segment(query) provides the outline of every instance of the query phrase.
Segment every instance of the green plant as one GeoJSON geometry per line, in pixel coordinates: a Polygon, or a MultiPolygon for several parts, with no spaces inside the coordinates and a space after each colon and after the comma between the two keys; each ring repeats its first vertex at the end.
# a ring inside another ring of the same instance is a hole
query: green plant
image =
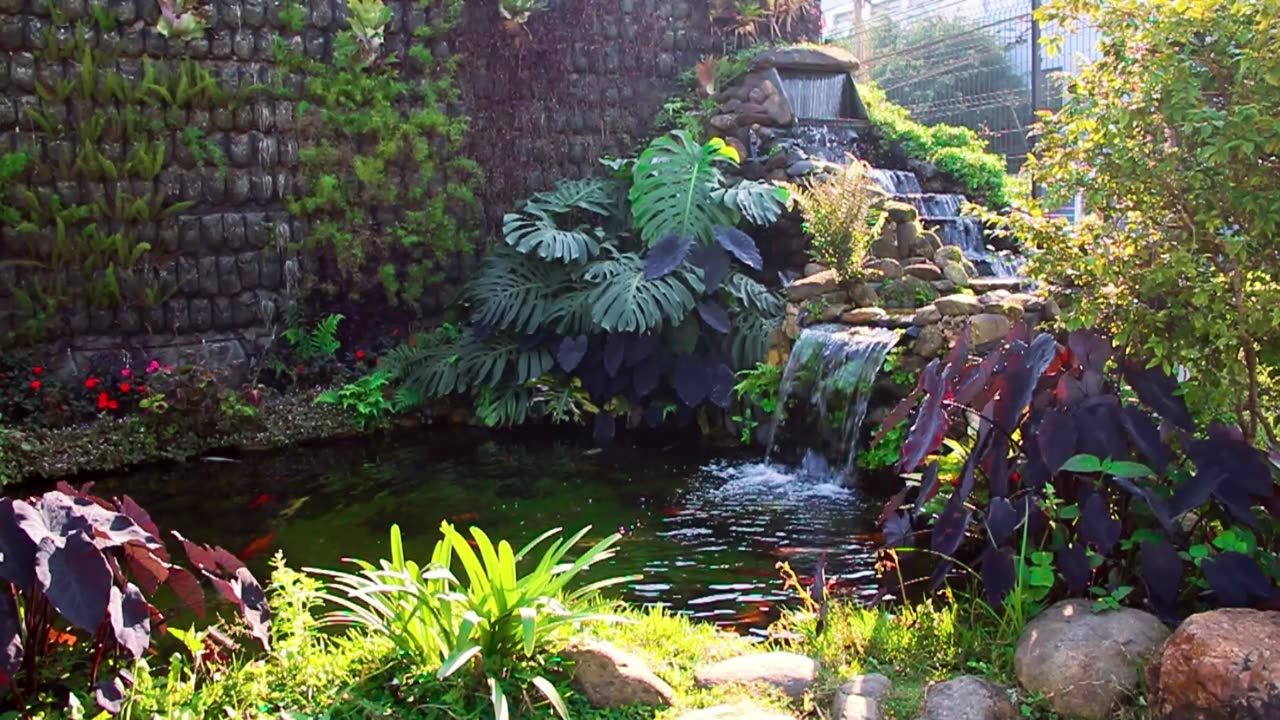
{"type": "Polygon", "coordinates": [[[296,324],[286,328],[281,334],[303,362],[313,362],[319,360],[333,360],[341,345],[337,337],[338,326],[344,318],[341,314],[330,314],[316,322],[310,331],[296,324]]]}
{"type": "Polygon", "coordinates": [[[815,261],[835,271],[840,280],[854,279],[860,275],[862,262],[879,235],[885,219],[884,213],[876,206],[884,199],[884,194],[872,178],[870,164],[850,157],[846,165],[830,179],[812,181],[793,190],[792,194],[804,217],[804,228],[811,240],[808,252],[815,261]]]}
{"type": "Polygon", "coordinates": [[[901,453],[901,445],[906,435],[907,425],[905,420],[884,432],[877,434],[875,441],[857,455],[857,464],[860,469],[871,471],[881,470],[893,467],[901,453]]]}
{"type": "MultiPolygon", "coordinates": [[[[587,622],[614,621],[618,617],[602,612],[604,604],[596,598],[597,591],[630,579],[610,577],[571,591],[567,587],[586,570],[612,556],[619,535],[607,536],[570,562],[566,555],[590,532],[588,527],[569,538],[553,540],[531,570],[522,576],[518,565],[560,530],[546,532],[515,553],[505,540],[494,544],[480,529],[472,527],[470,541],[446,521],[439,527],[443,536],[436,544],[429,565],[423,566],[405,558],[398,526],[391,526],[391,560],[382,560],[378,566],[357,559],[358,573],[311,569],[312,573],[328,579],[323,599],[343,609],[324,617],[322,623],[357,628],[387,638],[412,660],[443,679],[469,668],[471,676],[488,682],[495,716],[508,718],[508,703],[502,684],[518,668],[539,658],[555,631],[587,622]],[[451,571],[455,558],[465,574],[466,582],[460,582],[451,571]]],[[[529,680],[561,717],[568,717],[565,705],[556,687],[539,674],[529,680]]]]}
{"type": "Polygon", "coordinates": [[[879,141],[890,146],[880,151],[891,155],[895,146],[911,157],[932,163],[948,177],[959,183],[970,197],[997,209],[1007,207],[1014,198],[1013,184],[1007,175],[1006,164],[1003,158],[987,150],[984,143],[973,130],[945,125],[926,126],[911,119],[906,109],[889,101],[882,90],[873,82],[859,83],[859,94],[879,135],[879,141]]]}
{"type": "Polygon", "coordinates": [[[199,35],[204,33],[206,26],[204,15],[205,10],[199,7],[196,0],[160,0],[160,17],[156,23],[156,30],[163,36],[176,39],[181,39],[199,35]]]}
{"type": "Polygon", "coordinates": [[[354,414],[358,426],[365,432],[381,426],[387,422],[387,416],[394,408],[388,396],[388,378],[385,372],[376,371],[364,375],[355,381],[334,389],[321,392],[315,399],[316,404],[334,405],[354,414]]]}
{"type": "Polygon", "coordinates": [[[362,47],[366,56],[372,57],[377,55],[383,43],[385,28],[391,17],[391,10],[380,0],[347,0],[351,32],[362,47]]]}
{"type": "Polygon", "coordinates": [[[1270,121],[1280,110],[1280,65],[1262,28],[1277,9],[1276,1],[1261,2],[1193,0],[1188,6],[1165,0],[1146,5],[1125,1],[1101,5],[1062,0],[1045,9],[1045,20],[1068,23],[1081,19],[1101,32],[1100,57],[1068,85],[1062,110],[1045,118],[1041,140],[1026,170],[1050,190],[1045,197],[1025,203],[1007,216],[987,216],[1004,234],[1020,238],[1033,252],[1031,273],[1060,285],[1067,328],[1098,326],[1112,332],[1127,354],[1167,373],[1188,378],[1182,387],[1194,412],[1203,420],[1232,417],[1252,440],[1276,444],[1280,409],[1280,328],[1273,309],[1280,298],[1280,265],[1273,251],[1280,234],[1273,209],[1280,205],[1273,158],[1280,146],[1280,130],[1270,121]],[[1046,216],[1046,209],[1078,192],[1088,213],[1071,226],[1046,216]]]}
{"type": "Polygon", "coordinates": [[[736,375],[738,381],[733,388],[735,396],[742,406],[741,412],[731,418],[739,426],[740,440],[744,445],[751,442],[752,434],[759,423],[755,416],[756,410],[772,418],[778,407],[778,391],[782,377],[782,367],[761,362],[751,368],[739,371],[736,375]]]}

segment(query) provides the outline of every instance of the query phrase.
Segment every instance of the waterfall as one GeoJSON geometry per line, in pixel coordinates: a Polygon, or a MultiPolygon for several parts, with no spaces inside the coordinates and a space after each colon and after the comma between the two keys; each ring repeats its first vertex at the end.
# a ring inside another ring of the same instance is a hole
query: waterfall
{"type": "Polygon", "coordinates": [[[847,74],[837,73],[780,72],[783,93],[790,103],[795,116],[800,119],[836,119],[849,116],[845,107],[845,88],[851,82],[847,74]]]}
{"type": "Polygon", "coordinates": [[[944,245],[951,245],[959,247],[967,259],[975,265],[983,276],[1006,277],[1018,277],[1021,266],[1011,255],[992,251],[985,245],[981,223],[974,217],[923,217],[925,225],[934,231],[944,245]]]}
{"type": "Polygon", "coordinates": [[[923,190],[916,175],[912,172],[908,171],[873,168],[872,173],[872,179],[876,182],[887,192],[893,195],[916,194],[922,194],[923,190]]]}
{"type": "Polygon", "coordinates": [[[787,420],[787,406],[793,399],[808,406],[808,412],[796,415],[817,424],[811,441],[819,443],[833,460],[843,463],[845,475],[852,475],[855,466],[857,447],[875,380],[889,351],[898,341],[898,333],[884,328],[850,328],[840,325],[818,325],[803,330],[793,346],[778,392],[778,405],[768,431],[767,459],[774,452],[779,427],[787,420]]]}

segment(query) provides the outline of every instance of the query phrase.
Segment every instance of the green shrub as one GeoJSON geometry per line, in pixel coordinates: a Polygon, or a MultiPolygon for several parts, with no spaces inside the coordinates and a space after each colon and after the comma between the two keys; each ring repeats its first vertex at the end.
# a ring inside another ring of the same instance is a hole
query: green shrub
{"type": "Polygon", "coordinates": [[[859,84],[859,92],[871,121],[879,132],[883,142],[900,147],[908,156],[931,163],[946,175],[961,185],[967,195],[994,208],[1008,207],[1015,194],[1014,185],[1006,173],[1006,162],[1002,157],[987,150],[985,142],[971,128],[943,125],[925,125],[912,119],[906,109],[889,101],[883,91],[873,83],[859,84]]]}
{"type": "Polygon", "coordinates": [[[366,431],[385,425],[388,416],[393,410],[393,405],[388,396],[388,378],[385,372],[375,371],[362,376],[355,381],[321,393],[316,398],[316,404],[335,405],[353,414],[358,427],[366,431]]]}
{"type": "Polygon", "coordinates": [[[871,177],[871,166],[863,161],[851,158],[841,171],[828,179],[815,181],[795,188],[792,194],[804,216],[804,229],[811,239],[808,252],[815,261],[833,270],[841,281],[860,276],[862,262],[879,236],[886,216],[877,206],[886,196],[871,177]]]}
{"type": "MultiPolygon", "coordinates": [[[[517,565],[560,531],[555,529],[540,536],[516,553],[505,539],[495,544],[480,529],[472,527],[470,541],[447,522],[440,524],[443,537],[436,545],[426,567],[405,558],[398,525],[391,528],[391,558],[376,565],[355,559],[359,572],[310,569],[311,573],[329,579],[323,598],[341,609],[323,617],[322,622],[331,626],[350,627],[387,639],[412,662],[435,673],[442,680],[466,669],[476,679],[483,677],[489,686],[495,716],[503,719],[508,711],[502,682],[512,677],[516,670],[540,659],[555,631],[588,622],[616,620],[597,597],[599,590],[631,579],[618,577],[597,581],[570,592],[568,586],[591,566],[611,558],[620,535],[607,536],[570,562],[567,553],[585,537],[590,528],[551,543],[530,571],[521,575],[517,565]],[[463,583],[451,571],[455,558],[466,575],[463,583]]],[[[527,678],[562,717],[567,715],[561,695],[549,681],[539,675],[527,678]]]]}

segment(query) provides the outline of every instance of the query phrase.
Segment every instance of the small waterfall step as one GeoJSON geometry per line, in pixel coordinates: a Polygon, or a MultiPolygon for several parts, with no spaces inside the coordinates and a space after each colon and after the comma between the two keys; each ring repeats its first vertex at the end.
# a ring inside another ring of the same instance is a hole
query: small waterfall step
{"type": "Polygon", "coordinates": [[[1013,293],[1024,292],[1034,289],[1034,283],[1026,278],[1018,277],[980,277],[970,279],[970,288],[978,295],[998,290],[1003,290],[1013,293]]]}
{"type": "Polygon", "coordinates": [[[878,183],[886,192],[892,195],[920,195],[925,193],[915,173],[907,171],[872,168],[872,179],[878,183]]]}
{"type": "Polygon", "coordinates": [[[898,193],[893,196],[894,200],[909,204],[914,207],[922,218],[930,219],[935,218],[950,218],[959,216],[961,206],[967,199],[964,195],[956,194],[930,193],[898,193]]]}
{"type": "Polygon", "coordinates": [[[807,412],[796,416],[816,426],[808,429],[811,433],[806,444],[811,450],[819,445],[835,466],[842,463],[846,476],[853,475],[861,431],[876,379],[889,352],[899,341],[900,333],[885,328],[851,327],[835,324],[822,324],[803,329],[793,346],[778,391],[778,405],[768,431],[766,458],[772,456],[778,437],[778,429],[788,420],[788,405],[793,399],[807,403],[807,412]]]}

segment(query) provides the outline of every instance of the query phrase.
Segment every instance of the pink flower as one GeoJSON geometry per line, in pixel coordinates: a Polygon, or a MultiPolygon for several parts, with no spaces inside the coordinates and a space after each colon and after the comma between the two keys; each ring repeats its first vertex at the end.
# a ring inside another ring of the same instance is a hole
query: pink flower
{"type": "Polygon", "coordinates": [[[129,368],[125,368],[120,371],[121,377],[128,378],[132,377],[132,373],[129,368]]]}
{"type": "Polygon", "coordinates": [[[160,368],[158,361],[153,359],[147,366],[145,370],[146,373],[150,374],[158,371],[160,368]]]}

